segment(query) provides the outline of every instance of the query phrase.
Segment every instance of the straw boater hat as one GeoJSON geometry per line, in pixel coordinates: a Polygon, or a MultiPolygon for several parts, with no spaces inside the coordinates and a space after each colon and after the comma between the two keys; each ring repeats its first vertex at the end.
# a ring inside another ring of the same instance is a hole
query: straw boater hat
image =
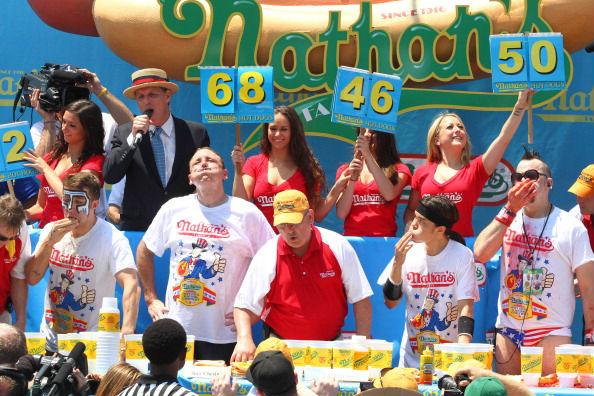
{"type": "Polygon", "coordinates": [[[135,92],[139,89],[149,87],[160,87],[168,89],[173,93],[177,92],[179,88],[177,84],[170,82],[165,71],[161,69],[153,68],[149,68],[145,69],[141,69],[131,74],[132,85],[123,91],[124,96],[131,99],[135,99],[135,92]]]}

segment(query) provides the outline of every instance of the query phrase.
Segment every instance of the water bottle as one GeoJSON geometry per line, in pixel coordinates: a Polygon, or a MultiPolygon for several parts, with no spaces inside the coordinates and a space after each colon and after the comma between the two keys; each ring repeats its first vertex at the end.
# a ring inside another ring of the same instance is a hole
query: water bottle
{"type": "Polygon", "coordinates": [[[104,374],[108,371],[110,367],[118,363],[120,358],[119,356],[120,346],[120,312],[117,303],[117,298],[104,296],[102,306],[99,313],[99,318],[97,338],[96,365],[96,370],[98,374],[104,374]]]}

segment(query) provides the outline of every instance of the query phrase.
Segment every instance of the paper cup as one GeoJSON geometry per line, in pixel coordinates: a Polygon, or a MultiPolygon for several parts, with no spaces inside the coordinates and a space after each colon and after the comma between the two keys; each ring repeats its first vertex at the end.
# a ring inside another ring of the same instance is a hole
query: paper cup
{"type": "Polygon", "coordinates": [[[542,363],[543,347],[533,347],[521,346],[521,371],[524,382],[528,386],[538,386],[538,382],[542,371],[542,363]]]}
{"type": "Polygon", "coordinates": [[[328,341],[309,341],[309,365],[313,367],[317,367],[330,368],[332,365],[332,342],[328,341]]]}
{"type": "Polygon", "coordinates": [[[574,386],[577,376],[578,362],[578,358],[581,352],[581,347],[567,345],[569,346],[559,346],[555,348],[555,356],[556,370],[560,387],[565,387],[569,388],[574,386]]]}
{"type": "Polygon", "coordinates": [[[493,365],[493,345],[489,344],[475,343],[470,343],[469,346],[471,346],[473,353],[473,359],[483,363],[487,369],[491,370],[493,365]]]}
{"type": "Polygon", "coordinates": [[[439,344],[439,346],[441,350],[441,371],[446,372],[449,368],[449,366],[453,363],[454,353],[452,350],[453,344],[449,343],[445,343],[443,344],[439,344]]]}
{"type": "Polygon", "coordinates": [[[361,370],[368,371],[368,366],[370,355],[369,349],[365,343],[356,342],[353,347],[355,352],[354,354],[353,369],[356,370],[361,370]]]}
{"type": "Polygon", "coordinates": [[[354,363],[355,353],[354,344],[348,341],[334,341],[333,344],[333,354],[332,365],[334,369],[354,369],[354,363]]]}
{"type": "Polygon", "coordinates": [[[88,363],[88,372],[95,372],[96,364],[97,340],[97,332],[84,332],[79,334],[79,339],[85,346],[85,353],[87,357],[88,363]]]}
{"type": "Polygon", "coordinates": [[[142,334],[128,334],[124,335],[126,350],[125,357],[126,355],[126,362],[137,368],[137,369],[143,373],[148,373],[148,360],[145,355],[142,344],[142,334]]]}
{"type": "Polygon", "coordinates": [[[298,340],[285,340],[285,342],[289,348],[291,353],[294,365],[303,367],[308,365],[308,341],[298,340]]]}
{"type": "Polygon", "coordinates": [[[72,349],[71,343],[70,341],[72,334],[68,333],[66,334],[59,334],[57,335],[58,341],[58,351],[61,355],[68,356],[70,352],[72,349]]]}
{"type": "Polygon", "coordinates": [[[368,340],[367,343],[370,351],[368,367],[369,371],[369,378],[376,378],[379,374],[383,368],[392,368],[392,357],[393,343],[382,340],[368,340]]]}
{"type": "Polygon", "coordinates": [[[449,350],[452,354],[452,361],[449,363],[463,362],[467,360],[473,359],[473,348],[470,344],[458,343],[451,343],[449,350]]]}
{"type": "Polygon", "coordinates": [[[186,348],[187,348],[186,355],[186,364],[190,364],[193,365],[194,357],[195,340],[195,336],[193,335],[187,335],[187,339],[186,348]]]}
{"type": "Polygon", "coordinates": [[[46,353],[45,347],[46,343],[46,339],[44,334],[40,332],[26,332],[25,334],[28,354],[35,355],[42,355],[46,353]]]}

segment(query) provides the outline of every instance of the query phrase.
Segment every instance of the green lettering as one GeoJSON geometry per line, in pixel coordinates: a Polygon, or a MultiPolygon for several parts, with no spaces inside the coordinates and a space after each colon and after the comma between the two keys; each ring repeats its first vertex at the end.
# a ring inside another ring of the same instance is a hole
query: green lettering
{"type": "Polygon", "coordinates": [[[339,65],[338,45],[341,43],[348,43],[348,32],[340,29],[340,12],[332,11],[330,15],[329,23],[327,29],[319,35],[317,41],[320,43],[325,43],[325,58],[323,64],[324,69],[320,75],[315,75],[312,79],[312,85],[321,87],[319,89],[323,88],[327,90],[332,90],[336,77],[337,69],[339,65]]]}
{"type": "Polygon", "coordinates": [[[403,33],[398,42],[398,60],[400,65],[399,74],[405,78],[404,83],[410,78],[415,81],[420,81],[424,80],[439,69],[434,53],[434,44],[438,36],[438,32],[433,28],[426,25],[416,24],[408,27],[403,33]],[[420,46],[419,61],[413,60],[412,46],[416,41],[420,42],[420,46]]]}
{"type": "Polygon", "coordinates": [[[357,59],[355,67],[364,70],[372,70],[372,49],[375,49],[376,71],[387,74],[397,74],[398,70],[393,67],[392,39],[388,33],[381,29],[373,29],[371,25],[371,4],[368,2],[361,3],[359,19],[351,26],[351,31],[356,35],[357,49],[357,59]]]}
{"type": "Polygon", "coordinates": [[[307,64],[309,51],[313,44],[312,40],[309,35],[301,33],[286,33],[277,39],[273,44],[271,49],[270,62],[275,71],[275,84],[281,89],[291,92],[298,91],[304,89],[314,90],[317,89],[312,83],[312,76],[309,72],[307,64]],[[289,51],[292,55],[292,59],[286,59],[289,51]]]}
{"type": "Polygon", "coordinates": [[[242,20],[242,32],[237,45],[236,55],[231,64],[239,66],[244,65],[252,66],[257,65],[257,50],[260,37],[262,16],[260,5],[254,0],[245,0],[217,1],[209,0],[212,12],[212,22],[202,59],[198,64],[187,66],[185,73],[186,80],[191,81],[199,80],[199,66],[223,66],[223,51],[226,41],[228,27],[232,18],[238,15],[242,20]],[[250,21],[250,27],[246,28],[246,21],[250,21]],[[254,27],[256,21],[259,23],[254,27]]]}
{"type": "Polygon", "coordinates": [[[205,11],[202,5],[198,1],[192,2],[181,0],[158,0],[161,6],[161,24],[171,35],[183,38],[189,38],[199,33],[204,26],[205,16],[205,11]],[[181,6],[177,5],[182,2],[181,6]]]}

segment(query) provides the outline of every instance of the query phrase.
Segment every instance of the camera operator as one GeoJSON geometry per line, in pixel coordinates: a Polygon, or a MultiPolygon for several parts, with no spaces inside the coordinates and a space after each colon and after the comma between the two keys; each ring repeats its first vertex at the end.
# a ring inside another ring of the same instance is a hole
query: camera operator
{"type": "Polygon", "coordinates": [[[27,393],[27,382],[24,376],[18,372],[15,365],[19,358],[27,353],[26,344],[26,339],[24,333],[19,329],[11,325],[0,323],[0,396],[21,396],[27,393]]]}
{"type": "MultiPolygon", "coordinates": [[[[124,124],[133,120],[134,116],[128,108],[102,84],[98,76],[93,72],[86,69],[78,69],[87,80],[82,86],[86,88],[98,98],[99,98],[109,111],[109,113],[102,113],[104,129],[105,128],[104,149],[107,154],[111,148],[111,139],[118,125],[124,124]]],[[[37,154],[41,156],[51,151],[56,141],[64,108],[60,109],[57,113],[52,112],[48,112],[41,108],[39,99],[40,95],[40,91],[36,88],[31,95],[31,106],[39,113],[43,120],[36,123],[31,127],[31,134],[37,154]]]]}

